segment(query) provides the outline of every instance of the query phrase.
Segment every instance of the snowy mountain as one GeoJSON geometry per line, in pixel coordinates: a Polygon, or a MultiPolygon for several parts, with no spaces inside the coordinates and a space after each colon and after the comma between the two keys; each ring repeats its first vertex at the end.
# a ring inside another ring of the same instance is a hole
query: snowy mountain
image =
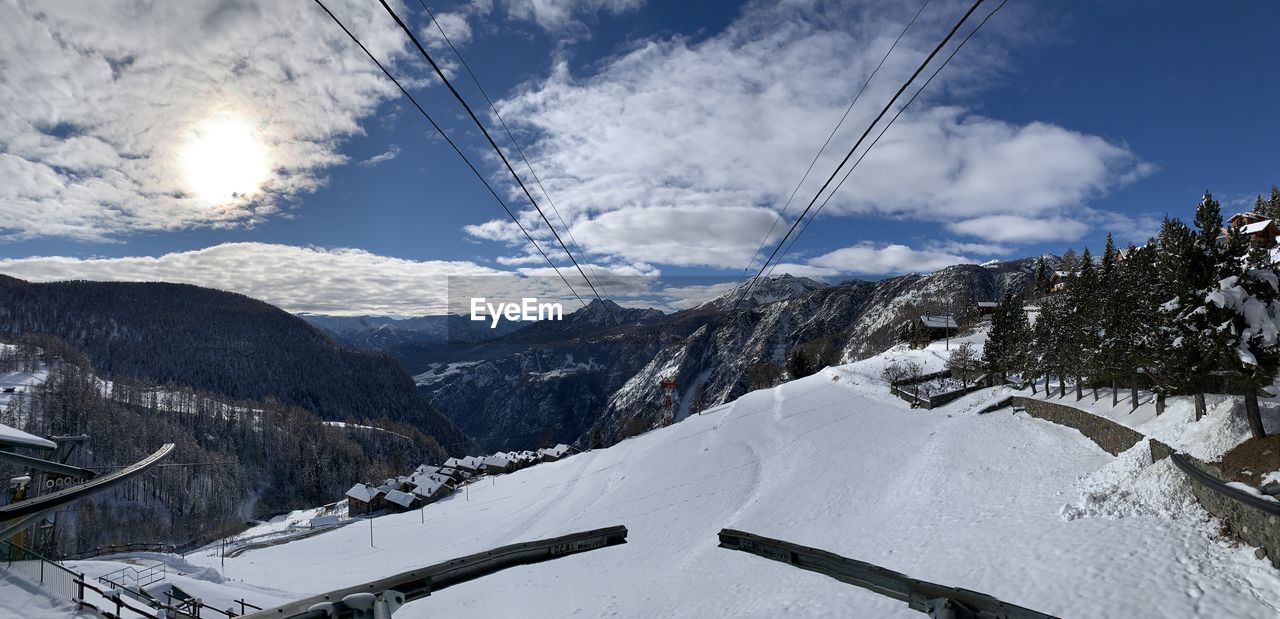
{"type": "Polygon", "coordinates": [[[785,274],[783,275],[759,280],[755,286],[751,287],[748,281],[734,287],[731,291],[700,305],[697,309],[722,311],[739,307],[752,307],[789,299],[816,290],[827,287],[827,284],[812,279],[785,274]],[[752,288],[750,297],[743,296],[748,288],[752,288]]]}
{"type": "Polygon", "coordinates": [[[662,380],[677,380],[679,407],[674,416],[679,420],[692,409],[711,407],[731,400],[750,390],[754,373],[779,375],[788,353],[798,346],[823,348],[830,363],[861,359],[888,348],[900,323],[921,313],[949,313],[972,317],[974,300],[995,300],[1006,286],[1020,292],[1031,279],[1033,258],[988,266],[958,265],[927,275],[907,275],[874,282],[852,281],[831,285],[789,276],[763,281],[752,292],[752,301],[732,310],[732,292],[699,307],[665,316],[655,310],[626,310],[623,326],[602,325],[598,313],[589,320],[567,316],[565,322],[541,324],[473,346],[446,348],[406,345],[390,349],[413,373],[420,389],[468,434],[490,449],[528,448],[545,439],[589,445],[598,438],[606,444],[656,425],[664,414],[662,380]]]}
{"type": "MultiPolygon", "coordinates": [[[[945,352],[937,345],[923,351],[896,350],[747,395],[683,422],[599,449],[477,483],[419,511],[387,516],[223,559],[216,544],[186,555],[146,555],[169,566],[170,580],[213,606],[227,607],[240,598],[267,607],[501,546],[613,525],[626,525],[629,543],[505,571],[436,592],[397,611],[397,617],[613,616],[618,617],[921,617],[899,601],[795,567],[717,546],[717,532],[728,527],[823,549],[942,585],[966,588],[1051,615],[1064,617],[1271,618],[1280,604],[1280,579],[1265,561],[1219,537],[1216,522],[1194,503],[1187,481],[1167,460],[1153,463],[1136,449],[1114,458],[1076,431],[1006,409],[983,415],[976,412],[1008,392],[985,390],[933,411],[912,410],[888,393],[878,374],[891,359],[909,357],[939,370],[945,352]],[[1075,512],[1078,504],[1106,506],[1107,511],[1075,512]]],[[[92,579],[134,558],[71,562],[92,579]]],[[[1199,424],[1220,424],[1227,412],[1216,410],[1199,424]]],[[[0,608],[26,598],[0,595],[0,608]]]]}
{"type": "Polygon", "coordinates": [[[340,342],[357,349],[380,351],[402,344],[444,344],[449,341],[477,342],[495,338],[515,331],[528,325],[520,322],[501,321],[493,329],[488,322],[479,323],[459,315],[433,315],[405,318],[395,318],[384,316],[336,316],[309,314],[299,314],[301,318],[325,331],[340,342]]]}

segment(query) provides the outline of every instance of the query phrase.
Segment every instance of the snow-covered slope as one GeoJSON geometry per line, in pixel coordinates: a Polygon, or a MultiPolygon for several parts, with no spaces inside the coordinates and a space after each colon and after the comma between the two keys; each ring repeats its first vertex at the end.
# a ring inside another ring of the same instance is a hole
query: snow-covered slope
{"type": "MultiPolygon", "coordinates": [[[[228,595],[302,597],[510,543],[616,524],[628,526],[630,543],[534,566],[517,568],[434,594],[399,611],[397,618],[527,616],[707,617],[712,616],[919,616],[897,603],[860,589],[771,561],[717,548],[716,532],[729,527],[823,548],[931,581],[974,589],[1044,612],[1070,617],[1274,617],[1280,605],[1280,577],[1250,551],[1219,542],[1199,508],[1118,518],[1064,517],[1064,508],[1079,496],[1077,481],[1117,462],[1075,431],[1006,410],[980,415],[975,412],[1004,391],[982,391],[934,411],[912,410],[888,394],[877,375],[891,357],[915,355],[937,368],[943,351],[895,351],[755,393],[675,425],[584,454],[488,480],[430,506],[424,511],[374,519],[374,547],[366,526],[354,526],[228,559],[213,596],[228,595]]],[[[192,566],[222,570],[216,553],[187,556],[192,566]]]]}

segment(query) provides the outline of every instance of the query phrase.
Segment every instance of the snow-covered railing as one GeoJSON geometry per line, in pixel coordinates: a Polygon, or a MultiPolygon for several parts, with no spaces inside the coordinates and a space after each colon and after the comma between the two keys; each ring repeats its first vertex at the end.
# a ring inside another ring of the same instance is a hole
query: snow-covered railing
{"type": "Polygon", "coordinates": [[[259,619],[342,618],[388,617],[404,604],[428,596],[434,591],[482,577],[512,567],[556,559],[574,554],[626,543],[627,529],[620,525],[542,540],[513,544],[406,572],[393,576],[315,596],[258,612],[248,616],[259,619]]]}
{"type": "Polygon", "coordinates": [[[75,602],[81,596],[76,581],[80,576],[57,563],[9,541],[0,541],[0,557],[4,571],[18,574],[65,601],[75,602]]]}
{"type": "Polygon", "coordinates": [[[1220,494],[1236,501],[1255,508],[1274,516],[1280,516],[1280,502],[1267,500],[1231,486],[1189,462],[1183,454],[1174,453],[1170,457],[1174,464],[1195,482],[1220,494]]]}
{"type": "Polygon", "coordinates": [[[861,587],[907,604],[909,608],[937,618],[980,617],[1015,619],[1053,619],[1050,615],[1004,602],[987,594],[921,581],[879,566],[834,554],[827,551],[730,529],[723,529],[719,534],[720,547],[742,551],[828,576],[845,583],[861,587]]]}

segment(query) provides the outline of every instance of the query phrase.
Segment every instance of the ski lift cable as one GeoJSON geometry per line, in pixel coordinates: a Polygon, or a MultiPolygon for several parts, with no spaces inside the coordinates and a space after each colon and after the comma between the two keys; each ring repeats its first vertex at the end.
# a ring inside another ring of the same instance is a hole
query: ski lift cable
{"type": "Polygon", "coordinates": [[[532,195],[505,155],[470,106],[453,85],[410,28],[385,0],[379,0],[380,3],[431,66],[436,74],[464,109],[499,157],[528,200],[540,216],[582,277],[591,289],[597,300],[601,301],[612,322],[618,324],[615,316],[594,285],[532,195]]]}
{"type": "Polygon", "coordinates": [[[796,241],[817,217],[821,211],[847,180],[856,168],[892,125],[932,82],[950,61],[979,29],[1006,4],[1008,0],[1004,0],[972,30],[968,34],[926,81],[913,95],[895,114],[863,152],[814,212],[783,251],[766,276],[770,277],[786,255],[794,246],[796,241]]]}
{"type": "Polygon", "coordinates": [[[875,117],[818,191],[756,274],[738,299],[749,298],[752,290],[778,253],[795,231],[799,224],[809,212],[868,136],[874,128],[889,111],[901,96],[955,35],[966,21],[985,0],[976,0],[973,4],[958,20],[943,39],[930,53],[875,117]]]}
{"type": "Polygon", "coordinates": [[[510,217],[537,251],[549,264],[583,306],[588,307],[586,303],[559,269],[484,177],[458,146],[407,90],[372,53],[321,0],[313,0],[379,68],[385,76],[393,82],[401,92],[423,116],[463,161],[510,217]]]}
{"type": "MultiPolygon", "coordinates": [[[[585,257],[586,253],[573,235],[572,230],[559,211],[553,200],[526,156],[521,145],[518,141],[482,85],[477,76],[447,35],[439,21],[424,0],[418,0],[445,42],[462,65],[494,114],[534,180],[539,188],[541,193],[551,207],[578,253],[585,257]]],[[[591,262],[587,260],[587,268],[600,287],[601,292],[607,297],[608,293],[601,278],[597,275],[591,262]]]]}
{"type": "Polygon", "coordinates": [[[743,272],[748,272],[770,236],[784,217],[796,195],[805,182],[823,153],[847,118],[865,90],[910,28],[917,20],[931,0],[925,0],[912,18],[899,34],[874,69],[863,83],[824,143],[811,161],[802,177],[793,190],[771,226],[752,255],[743,272]]]}

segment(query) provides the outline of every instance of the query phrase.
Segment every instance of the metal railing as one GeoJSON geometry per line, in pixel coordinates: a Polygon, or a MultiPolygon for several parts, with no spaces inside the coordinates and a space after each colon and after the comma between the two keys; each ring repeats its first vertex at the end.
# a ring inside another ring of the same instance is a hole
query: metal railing
{"type": "Polygon", "coordinates": [[[140,569],[130,566],[126,566],[98,577],[99,582],[113,588],[138,590],[149,585],[165,580],[167,576],[167,566],[161,561],[140,569]]]}
{"type": "Polygon", "coordinates": [[[1224,481],[1219,479],[1189,462],[1183,454],[1173,453],[1170,457],[1174,464],[1195,482],[1212,490],[1222,495],[1260,510],[1271,515],[1280,516],[1280,503],[1264,499],[1228,485],[1224,481]]]}
{"type": "Polygon", "coordinates": [[[909,608],[939,619],[985,618],[1022,619],[1053,619],[1050,615],[1004,602],[987,594],[921,581],[882,567],[842,556],[826,551],[730,529],[723,529],[719,534],[719,545],[724,548],[742,551],[828,576],[839,581],[857,586],[905,603],[909,608]]]}
{"type": "Polygon", "coordinates": [[[77,581],[81,576],[59,564],[9,541],[2,541],[0,545],[0,556],[3,560],[3,567],[6,572],[17,574],[41,587],[60,599],[70,602],[78,602],[81,594],[77,581]]]}

